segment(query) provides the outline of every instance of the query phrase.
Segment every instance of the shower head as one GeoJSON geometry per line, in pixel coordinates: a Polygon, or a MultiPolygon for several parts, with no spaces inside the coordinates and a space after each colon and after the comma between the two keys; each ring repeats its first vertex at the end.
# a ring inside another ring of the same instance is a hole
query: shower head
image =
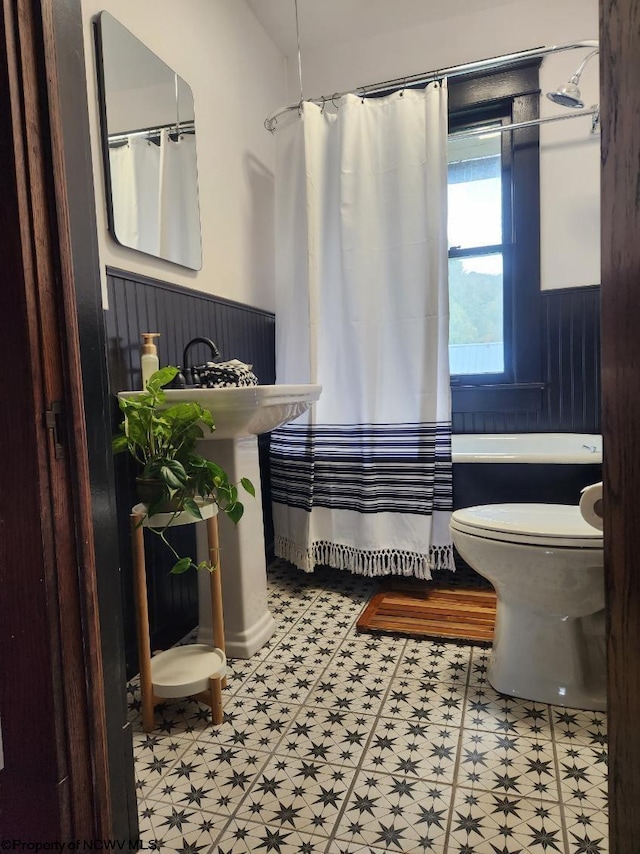
{"type": "Polygon", "coordinates": [[[589,60],[599,52],[598,48],[587,55],[575,73],[568,82],[562,85],[555,91],[547,93],[547,97],[552,101],[562,106],[580,109],[584,107],[580,91],[578,84],[581,76],[589,60]]]}
{"type": "Polygon", "coordinates": [[[584,103],[581,98],[580,90],[574,77],[569,82],[560,86],[556,91],[547,93],[547,98],[556,103],[562,106],[574,108],[584,108],[584,103]]]}

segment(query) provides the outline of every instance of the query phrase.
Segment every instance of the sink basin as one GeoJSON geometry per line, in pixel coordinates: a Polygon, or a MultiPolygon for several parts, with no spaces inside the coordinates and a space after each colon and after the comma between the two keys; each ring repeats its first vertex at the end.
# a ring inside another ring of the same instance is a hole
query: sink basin
{"type": "MultiPolygon", "coordinates": [[[[312,403],[318,400],[322,389],[320,385],[303,384],[299,385],[262,385],[247,387],[166,389],[168,405],[194,401],[211,412],[216,428],[212,434],[205,437],[211,440],[233,439],[266,433],[293,420],[306,412],[312,403]]],[[[133,397],[142,392],[120,392],[118,397],[133,397]]]]}

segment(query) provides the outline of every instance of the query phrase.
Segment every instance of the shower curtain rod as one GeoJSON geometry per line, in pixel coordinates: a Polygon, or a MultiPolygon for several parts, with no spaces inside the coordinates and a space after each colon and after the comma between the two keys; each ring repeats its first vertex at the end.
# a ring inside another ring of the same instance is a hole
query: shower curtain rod
{"type": "Polygon", "coordinates": [[[155,126],[141,129],[125,133],[114,134],[108,135],[108,144],[126,142],[130,137],[149,136],[160,134],[162,130],[174,128],[176,132],[185,133],[195,132],[195,124],[194,120],[185,120],[177,126],[175,122],[160,126],[155,126]]]}
{"type": "Polygon", "coordinates": [[[450,133],[449,137],[457,139],[462,139],[491,134],[539,126],[538,125],[572,119],[588,116],[592,117],[591,129],[591,133],[596,133],[599,125],[600,113],[599,107],[597,105],[589,109],[584,109],[571,113],[567,113],[520,122],[507,124],[498,126],[479,128],[450,133]]]}
{"type": "MultiPolygon", "coordinates": [[[[553,53],[584,48],[599,48],[598,40],[584,40],[565,44],[535,48],[446,68],[366,86],[360,86],[354,91],[347,91],[333,94],[333,96],[315,98],[306,100],[319,105],[328,103],[349,94],[356,94],[363,97],[382,92],[386,90],[428,83],[472,73],[478,71],[502,67],[522,60],[546,56],[553,53]]],[[[274,133],[279,117],[287,113],[301,108],[302,101],[276,111],[264,120],[264,127],[274,133]]],[[[556,117],[559,119],[573,117],[580,115],[595,115],[596,109],[556,117]]],[[[550,119],[538,119],[528,123],[517,123],[521,126],[530,126],[543,123],[550,119]]],[[[502,130],[515,129],[516,125],[502,127],[502,130]]],[[[469,131],[469,136],[478,134],[469,131]]],[[[555,120],[555,116],[549,120],[555,120]]]]}

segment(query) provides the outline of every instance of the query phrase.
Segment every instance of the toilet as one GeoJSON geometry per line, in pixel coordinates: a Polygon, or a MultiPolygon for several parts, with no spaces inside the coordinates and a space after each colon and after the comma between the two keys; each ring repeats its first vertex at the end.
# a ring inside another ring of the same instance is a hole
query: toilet
{"type": "Polygon", "coordinates": [[[578,506],[546,504],[494,504],[466,508],[453,512],[450,526],[453,543],[463,559],[494,586],[497,596],[496,624],[491,657],[487,675],[490,683],[500,693],[530,700],[586,710],[606,709],[603,546],[602,533],[584,520],[578,506]]]}

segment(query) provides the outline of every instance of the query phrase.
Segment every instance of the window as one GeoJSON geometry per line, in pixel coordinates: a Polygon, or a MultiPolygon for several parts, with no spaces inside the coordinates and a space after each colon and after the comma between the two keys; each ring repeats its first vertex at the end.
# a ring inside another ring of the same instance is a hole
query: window
{"type": "Polygon", "coordinates": [[[450,370],[453,375],[503,375],[505,370],[504,337],[504,255],[506,248],[503,243],[502,169],[501,133],[489,125],[486,134],[469,138],[452,136],[448,148],[448,216],[450,332],[450,370]]]}
{"type": "Polygon", "coordinates": [[[540,386],[539,294],[539,148],[537,127],[500,133],[498,126],[537,118],[539,95],[538,75],[539,61],[506,70],[449,81],[448,205],[450,321],[450,362],[452,378],[454,411],[477,410],[518,408],[518,392],[540,386]],[[483,131],[476,136],[463,136],[470,129],[483,131]],[[476,391],[464,397],[463,389],[476,391]],[[498,404],[495,389],[502,391],[498,404]]]}

